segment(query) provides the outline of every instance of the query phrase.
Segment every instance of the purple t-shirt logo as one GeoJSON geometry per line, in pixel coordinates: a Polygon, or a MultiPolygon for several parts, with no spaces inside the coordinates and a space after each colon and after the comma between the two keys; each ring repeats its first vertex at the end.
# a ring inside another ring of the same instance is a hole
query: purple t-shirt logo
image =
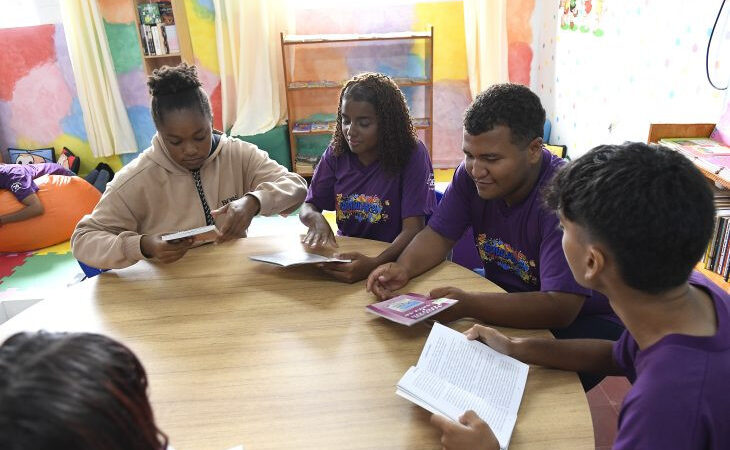
{"type": "Polygon", "coordinates": [[[21,185],[19,182],[15,182],[11,185],[10,190],[15,193],[19,191],[21,189],[21,185]]]}
{"type": "Polygon", "coordinates": [[[390,205],[389,199],[382,201],[378,195],[352,194],[345,196],[339,192],[336,197],[336,216],[338,221],[346,220],[352,217],[358,222],[366,221],[373,224],[381,222],[387,222],[389,217],[384,211],[385,207],[390,205]]]}
{"type": "Polygon", "coordinates": [[[480,257],[485,263],[494,262],[497,266],[506,271],[512,272],[518,276],[524,283],[536,286],[539,286],[538,277],[534,272],[536,265],[535,261],[529,259],[522,251],[515,249],[509,244],[498,238],[487,238],[485,234],[481,233],[477,237],[476,243],[480,257]]]}

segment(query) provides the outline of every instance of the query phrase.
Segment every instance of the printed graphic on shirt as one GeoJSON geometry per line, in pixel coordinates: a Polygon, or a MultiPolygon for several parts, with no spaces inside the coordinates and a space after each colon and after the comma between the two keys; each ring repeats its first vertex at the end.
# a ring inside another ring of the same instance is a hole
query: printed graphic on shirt
{"type": "Polygon", "coordinates": [[[382,221],[384,222],[388,220],[388,214],[384,211],[386,207],[390,205],[389,200],[381,201],[380,197],[376,195],[352,194],[345,196],[339,192],[336,197],[336,217],[338,221],[346,220],[352,218],[359,222],[367,221],[374,224],[382,221]]]}
{"type": "Polygon", "coordinates": [[[435,191],[435,178],[433,173],[432,172],[429,176],[427,183],[428,185],[429,190],[433,191],[434,189],[435,191]]]}
{"type": "Polygon", "coordinates": [[[11,188],[10,188],[12,192],[18,192],[21,188],[21,184],[18,182],[14,182],[11,186],[11,188]]]}
{"type": "Polygon", "coordinates": [[[513,248],[510,244],[506,243],[498,238],[487,238],[485,234],[479,234],[476,242],[480,257],[485,262],[492,262],[502,269],[514,273],[525,283],[534,285],[538,285],[538,280],[535,271],[536,265],[534,260],[529,260],[523,252],[513,248]]]}

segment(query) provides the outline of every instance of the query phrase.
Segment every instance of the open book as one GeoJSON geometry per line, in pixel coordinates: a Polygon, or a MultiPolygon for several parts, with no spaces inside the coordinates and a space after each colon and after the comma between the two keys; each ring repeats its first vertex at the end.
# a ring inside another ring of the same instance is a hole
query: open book
{"type": "Polygon", "coordinates": [[[352,261],[349,259],[342,259],[324,256],[312,253],[309,253],[301,251],[286,251],[276,253],[253,256],[249,256],[251,260],[258,261],[281,266],[286,267],[309,264],[326,263],[338,262],[347,263],[352,261]]]}
{"type": "Polygon", "coordinates": [[[365,306],[368,311],[385,318],[398,323],[409,326],[422,321],[456,304],[459,300],[444,298],[431,299],[426,296],[412,293],[408,293],[377,303],[365,306]]]}
{"type": "Polygon", "coordinates": [[[215,241],[218,235],[215,225],[208,225],[210,226],[205,226],[178,232],[164,235],[160,237],[164,241],[175,241],[186,238],[191,237],[193,238],[194,243],[203,243],[215,241]]]}
{"type": "Polygon", "coordinates": [[[514,428],[527,377],[529,366],[494,350],[480,342],[468,340],[465,335],[435,322],[416,366],[410,368],[397,384],[397,394],[433,413],[442,415],[458,422],[459,417],[468,410],[474,410],[492,429],[502,449],[507,448],[514,428]]]}

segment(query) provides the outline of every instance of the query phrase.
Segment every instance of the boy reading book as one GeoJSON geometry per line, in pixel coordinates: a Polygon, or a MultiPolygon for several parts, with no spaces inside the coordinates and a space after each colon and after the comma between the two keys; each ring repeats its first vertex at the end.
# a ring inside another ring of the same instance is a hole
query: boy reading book
{"type": "MultiPolygon", "coordinates": [[[[463,317],[472,317],[491,324],[520,328],[551,328],[558,339],[583,337],[617,339],[623,328],[610,309],[606,299],[579,285],[573,278],[560,245],[562,235],[556,214],[543,205],[541,191],[564,161],[542,147],[545,112],[537,95],[524,86],[516,84],[497,84],[480,94],[465,112],[463,139],[464,162],[456,169],[453,180],[427,226],[415,237],[395,262],[380,266],[370,274],[366,287],[383,299],[407,284],[410,279],[441,263],[469,225],[473,230],[475,242],[487,277],[508,293],[465,292],[455,287],[445,287],[432,290],[430,296],[456,298],[460,303],[434,318],[443,323],[463,317]]],[[[584,389],[588,390],[600,381],[600,377],[581,374],[584,389]]]]}
{"type": "MultiPolygon", "coordinates": [[[[558,173],[547,196],[548,205],[558,211],[564,232],[562,246],[578,283],[606,294],[613,308],[627,326],[619,341],[583,340],[510,339],[492,329],[477,324],[465,333],[471,339],[480,339],[494,349],[524,362],[562,369],[626,376],[633,385],[625,398],[620,412],[614,449],[730,449],[730,389],[726,386],[730,375],[730,295],[692,269],[705,250],[713,228],[714,209],[712,194],[703,176],[685,157],[668,149],[637,143],[597,147],[558,173]]],[[[458,423],[433,415],[432,422],[442,430],[444,449],[496,448],[491,430],[474,412],[467,412],[458,423]]]]}

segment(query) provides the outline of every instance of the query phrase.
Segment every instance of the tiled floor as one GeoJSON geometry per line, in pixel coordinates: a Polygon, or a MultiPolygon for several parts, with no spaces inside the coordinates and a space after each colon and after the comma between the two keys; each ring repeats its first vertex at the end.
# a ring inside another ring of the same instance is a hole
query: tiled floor
{"type": "Polygon", "coordinates": [[[631,385],[625,377],[606,377],[602,382],[587,393],[588,400],[591,412],[594,430],[596,450],[607,450],[611,448],[616,434],[618,414],[624,397],[628,391],[631,385]]]}

